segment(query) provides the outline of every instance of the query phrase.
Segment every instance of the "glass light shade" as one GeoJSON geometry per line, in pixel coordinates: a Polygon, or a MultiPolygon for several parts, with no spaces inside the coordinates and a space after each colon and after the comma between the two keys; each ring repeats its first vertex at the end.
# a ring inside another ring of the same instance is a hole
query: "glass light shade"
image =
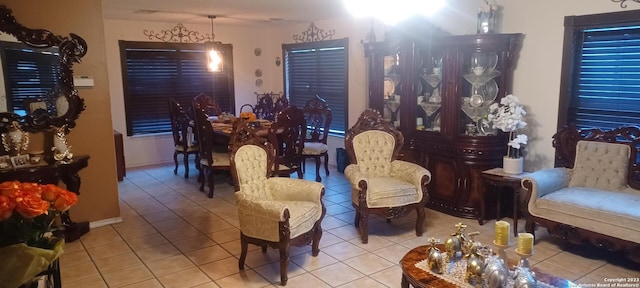
{"type": "Polygon", "coordinates": [[[223,70],[223,63],[222,56],[220,51],[216,50],[212,47],[211,47],[207,49],[206,54],[206,58],[208,71],[213,72],[218,72],[223,70]]]}

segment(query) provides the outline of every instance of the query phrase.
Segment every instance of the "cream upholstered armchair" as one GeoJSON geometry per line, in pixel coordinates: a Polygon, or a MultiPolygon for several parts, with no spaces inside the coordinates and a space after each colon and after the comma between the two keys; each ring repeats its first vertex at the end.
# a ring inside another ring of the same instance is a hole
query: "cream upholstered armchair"
{"type": "MultiPolygon", "coordinates": [[[[298,246],[312,244],[312,255],[317,256],[319,252],[319,244],[322,234],[321,222],[326,212],[322,199],[324,192],[324,186],[320,183],[306,180],[278,177],[269,178],[273,169],[275,154],[275,150],[272,145],[256,138],[250,138],[243,142],[235,143],[232,152],[231,161],[232,173],[239,189],[236,193],[237,205],[241,235],[241,255],[239,261],[239,269],[243,271],[249,243],[261,246],[264,253],[268,246],[279,249],[280,257],[280,264],[281,284],[286,286],[290,244],[298,246]]],[[[243,127],[239,130],[252,128],[243,127]]],[[[245,135],[254,135],[253,132],[245,135]]]]}
{"type": "Polygon", "coordinates": [[[351,164],[345,168],[345,174],[352,186],[352,204],[356,210],[355,225],[359,229],[363,243],[368,243],[368,218],[370,213],[380,214],[389,221],[393,218],[404,216],[414,209],[417,213],[416,226],[416,235],[421,236],[423,232],[423,224],[425,216],[424,209],[425,204],[428,199],[427,186],[431,178],[430,171],[416,164],[396,159],[403,144],[403,137],[401,133],[385,122],[380,114],[374,110],[365,110],[361,115],[355,125],[347,131],[345,138],[345,145],[351,164]]]}

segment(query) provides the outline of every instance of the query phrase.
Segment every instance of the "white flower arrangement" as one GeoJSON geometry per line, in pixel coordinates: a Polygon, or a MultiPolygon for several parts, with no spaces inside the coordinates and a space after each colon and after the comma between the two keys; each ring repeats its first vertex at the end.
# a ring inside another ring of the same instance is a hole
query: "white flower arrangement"
{"type": "Polygon", "coordinates": [[[524,144],[527,144],[528,138],[526,134],[517,134],[516,131],[527,126],[527,124],[524,120],[526,112],[519,103],[519,99],[515,96],[510,94],[501,99],[500,104],[494,103],[489,106],[489,112],[484,123],[486,125],[509,133],[508,152],[507,156],[511,158],[516,158],[520,157],[520,150],[524,144]]]}

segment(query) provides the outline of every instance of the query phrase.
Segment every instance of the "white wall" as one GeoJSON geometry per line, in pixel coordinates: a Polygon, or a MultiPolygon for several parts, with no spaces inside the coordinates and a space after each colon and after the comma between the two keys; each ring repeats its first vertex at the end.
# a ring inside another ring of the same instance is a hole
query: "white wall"
{"type": "MultiPolygon", "coordinates": [[[[514,76],[513,91],[508,91],[519,97],[528,110],[530,144],[527,145],[526,170],[553,167],[554,150],[551,145],[552,137],[556,130],[564,22],[564,16],[623,11],[619,4],[604,0],[556,0],[518,1],[497,0],[502,7],[501,33],[525,33],[514,76]]],[[[274,61],[276,56],[281,56],[281,43],[293,43],[292,36],[308,29],[309,22],[272,28],[262,26],[248,27],[225,27],[216,25],[216,40],[233,44],[234,54],[236,101],[236,111],[243,103],[255,103],[253,92],[282,91],[282,65],[276,68],[274,61]],[[265,83],[260,89],[254,86],[256,67],[263,70],[265,83]],[[259,57],[252,55],[255,47],[262,47],[263,55],[259,57]]],[[[349,126],[353,125],[360,114],[366,107],[367,83],[366,61],[361,41],[372,27],[369,19],[353,19],[349,18],[316,22],[319,29],[335,30],[334,39],[349,37],[349,126]]],[[[144,23],[106,19],[105,24],[114,128],[125,133],[125,121],[117,40],[149,41],[142,33],[143,29],[162,30],[172,28],[176,23],[144,23]]],[[[125,153],[129,167],[172,161],[172,140],[168,136],[125,137],[125,153]]],[[[476,30],[476,9],[484,1],[478,0],[449,1],[448,7],[433,17],[434,23],[452,34],[474,34],[476,30]]],[[[330,163],[335,164],[335,147],[343,147],[343,138],[333,137],[330,141],[330,163]]],[[[383,40],[387,27],[376,21],[374,27],[378,41],[383,40]]],[[[208,33],[211,27],[205,25],[184,24],[189,28],[208,33]]],[[[628,3],[630,9],[640,8],[640,4],[628,3]]]]}

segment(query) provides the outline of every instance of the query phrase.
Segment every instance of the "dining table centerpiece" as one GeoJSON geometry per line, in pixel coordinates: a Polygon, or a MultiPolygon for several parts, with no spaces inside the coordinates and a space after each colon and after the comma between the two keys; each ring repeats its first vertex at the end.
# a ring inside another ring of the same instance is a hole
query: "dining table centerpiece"
{"type": "Polygon", "coordinates": [[[527,143],[528,139],[527,135],[518,133],[518,130],[522,129],[528,125],[524,119],[526,112],[520,103],[518,97],[510,94],[501,99],[499,103],[494,103],[489,106],[489,112],[484,123],[490,127],[500,130],[508,134],[507,153],[503,158],[503,169],[505,173],[514,174],[519,174],[523,172],[523,160],[522,153],[523,145],[527,143]]]}
{"type": "Polygon", "coordinates": [[[14,181],[0,182],[0,281],[3,287],[17,287],[31,281],[36,275],[45,270],[63,253],[64,237],[59,233],[61,229],[56,225],[62,212],[66,211],[73,205],[79,200],[76,194],[53,184],[43,184],[14,181]]]}

